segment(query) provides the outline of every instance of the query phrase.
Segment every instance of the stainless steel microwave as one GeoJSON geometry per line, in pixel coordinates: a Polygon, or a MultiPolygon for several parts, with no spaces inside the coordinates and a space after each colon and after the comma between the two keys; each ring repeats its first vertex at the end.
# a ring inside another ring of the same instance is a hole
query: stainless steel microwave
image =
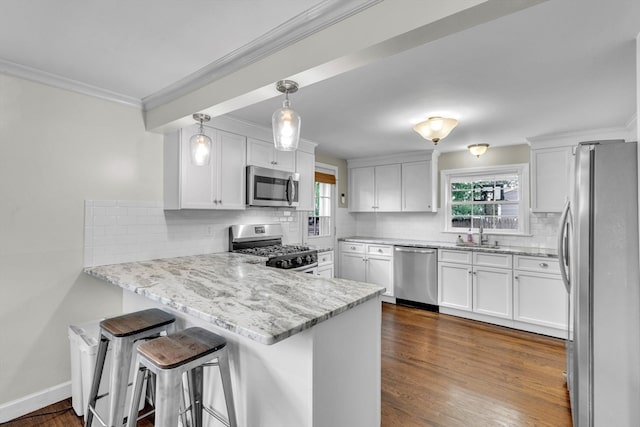
{"type": "Polygon", "coordinates": [[[294,207],[298,206],[298,198],[299,174],[254,166],[247,166],[247,204],[251,206],[284,207],[294,207]]]}

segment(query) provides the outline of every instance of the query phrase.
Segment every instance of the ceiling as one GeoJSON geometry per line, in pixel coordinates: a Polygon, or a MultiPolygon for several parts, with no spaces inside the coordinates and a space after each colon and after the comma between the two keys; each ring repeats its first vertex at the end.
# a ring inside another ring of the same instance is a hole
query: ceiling
{"type": "MultiPolygon", "coordinates": [[[[463,150],[470,143],[488,143],[492,146],[526,143],[529,138],[586,130],[630,126],[636,115],[635,37],[640,33],[640,3],[636,0],[555,0],[542,3],[304,87],[291,96],[292,105],[302,116],[302,137],[318,143],[318,150],[344,159],[434,148],[410,129],[414,123],[437,114],[456,117],[461,123],[438,146],[441,151],[463,150]]],[[[326,11],[348,3],[350,8],[339,11],[344,17],[380,0],[269,0],[195,0],[180,2],[173,0],[113,0],[106,2],[95,0],[5,0],[0,17],[0,71],[11,74],[49,76],[60,85],[83,86],[99,96],[107,94],[140,106],[159,94],[167,93],[177,84],[225,58],[232,62],[255,53],[269,41],[272,50],[279,39],[289,43],[313,33],[296,31],[312,22],[318,30],[339,19],[326,11]]],[[[282,99],[274,89],[272,98],[229,113],[232,117],[266,127],[282,99]]]]}

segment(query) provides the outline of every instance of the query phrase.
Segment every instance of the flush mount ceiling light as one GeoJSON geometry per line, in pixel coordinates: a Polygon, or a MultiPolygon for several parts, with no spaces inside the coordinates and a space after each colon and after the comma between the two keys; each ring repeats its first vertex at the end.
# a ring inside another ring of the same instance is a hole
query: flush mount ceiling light
{"type": "Polygon", "coordinates": [[[285,94],[285,98],[282,108],[275,111],[272,117],[272,124],[274,143],[276,149],[282,151],[295,151],[298,147],[300,132],[301,119],[298,113],[290,108],[290,103],[288,97],[289,93],[295,93],[298,89],[298,84],[290,80],[281,80],[276,83],[277,90],[285,94]]]}
{"type": "Polygon", "coordinates": [[[424,139],[431,140],[436,145],[441,139],[445,138],[458,123],[457,119],[439,117],[430,117],[426,120],[417,124],[413,128],[413,130],[420,134],[424,139]]]}
{"type": "Polygon", "coordinates": [[[489,144],[472,144],[467,147],[472,155],[474,155],[479,158],[480,156],[486,152],[489,146],[489,144]]]}
{"type": "Polygon", "coordinates": [[[198,133],[190,137],[190,144],[191,160],[192,164],[199,166],[208,165],[210,161],[212,142],[211,138],[204,133],[203,122],[207,122],[212,118],[208,115],[200,113],[197,113],[192,115],[195,120],[200,122],[200,125],[198,133]]]}

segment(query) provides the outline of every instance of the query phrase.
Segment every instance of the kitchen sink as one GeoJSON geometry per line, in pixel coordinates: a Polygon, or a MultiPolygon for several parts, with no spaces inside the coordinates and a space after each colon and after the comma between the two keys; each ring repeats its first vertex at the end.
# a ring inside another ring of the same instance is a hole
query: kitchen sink
{"type": "Polygon", "coordinates": [[[487,243],[485,244],[481,244],[465,242],[458,242],[457,241],[456,246],[461,247],[479,248],[492,249],[498,249],[501,247],[496,244],[491,244],[487,243]]]}

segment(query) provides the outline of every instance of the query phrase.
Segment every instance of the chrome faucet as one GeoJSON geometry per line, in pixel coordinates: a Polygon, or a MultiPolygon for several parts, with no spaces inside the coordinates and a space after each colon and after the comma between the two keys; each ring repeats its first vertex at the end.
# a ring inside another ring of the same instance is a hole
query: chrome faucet
{"type": "Polygon", "coordinates": [[[478,245],[481,246],[487,244],[488,244],[488,236],[484,236],[483,224],[483,220],[484,219],[480,218],[479,227],[479,238],[478,245]]]}

